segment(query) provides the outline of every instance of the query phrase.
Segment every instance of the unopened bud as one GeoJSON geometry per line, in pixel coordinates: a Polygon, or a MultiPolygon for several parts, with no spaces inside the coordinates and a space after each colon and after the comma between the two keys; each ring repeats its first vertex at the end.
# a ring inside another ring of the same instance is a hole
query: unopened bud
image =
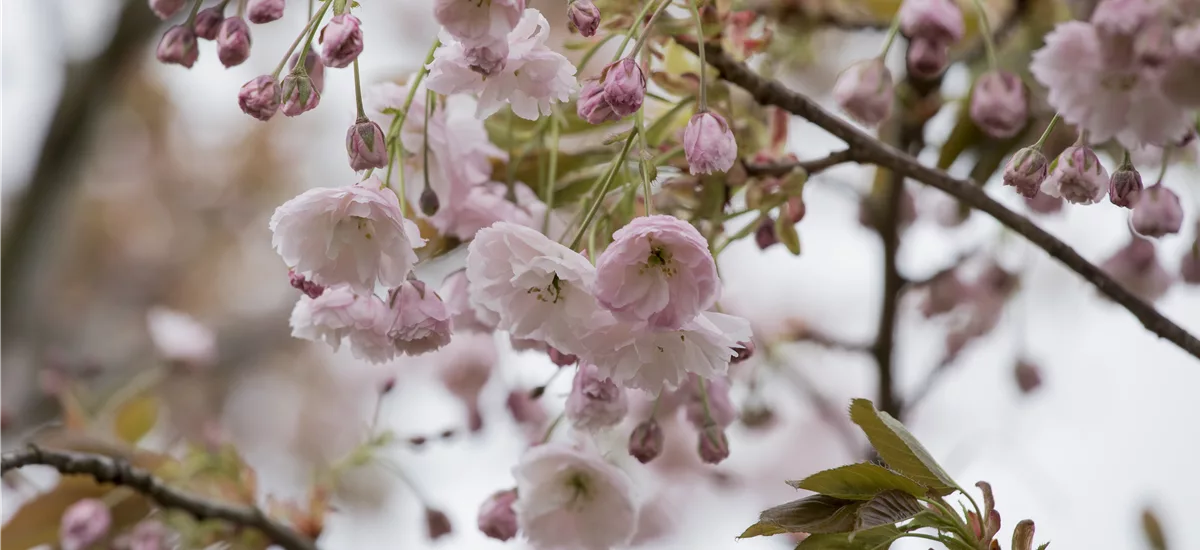
{"type": "Polygon", "coordinates": [[[569,366],[578,362],[578,358],[576,355],[564,353],[552,347],[548,347],[547,353],[552,362],[559,367],[569,366]]]}
{"type": "Polygon", "coordinates": [[[316,108],[320,101],[320,94],[316,89],[311,79],[306,74],[294,72],[284,78],[281,85],[282,107],[283,114],[287,116],[297,116],[305,112],[316,108]]]}
{"type": "Polygon", "coordinates": [[[755,242],[760,249],[764,250],[779,242],[774,228],[775,222],[768,216],[763,218],[755,232],[755,242]]]}
{"type": "Polygon", "coordinates": [[[112,521],[111,513],[107,504],[97,498],[85,498],[72,504],[65,510],[61,519],[59,534],[59,540],[64,550],[82,550],[91,546],[103,538],[109,531],[112,521]]]}
{"type": "Polygon", "coordinates": [[[319,93],[323,93],[324,73],[324,66],[318,54],[312,51],[305,51],[294,54],[289,61],[289,70],[294,70],[301,54],[305,54],[304,68],[312,83],[312,88],[319,93]]]}
{"type": "Polygon", "coordinates": [[[225,18],[220,26],[216,40],[218,48],[218,58],[225,67],[231,67],[241,64],[249,57],[251,49],[251,35],[249,26],[243,18],[239,17],[225,18]]]}
{"type": "Polygon", "coordinates": [[[1126,208],[1133,208],[1140,193],[1143,189],[1143,182],[1140,174],[1131,164],[1124,164],[1111,174],[1108,193],[1111,202],[1115,205],[1126,208]]]}
{"type": "Polygon", "coordinates": [[[853,119],[865,126],[874,127],[878,125],[890,116],[894,98],[894,87],[892,75],[881,59],[874,58],[857,62],[840,74],[833,88],[832,95],[842,110],[853,119]]]}
{"type": "Polygon", "coordinates": [[[161,38],[156,51],[156,57],[160,62],[180,65],[190,69],[198,58],[197,38],[191,26],[181,25],[176,25],[167,30],[161,38]]]}
{"type": "Polygon", "coordinates": [[[734,348],[735,355],[730,362],[734,364],[740,363],[749,359],[754,355],[755,345],[753,340],[747,340],[749,341],[738,342],[738,346],[734,348]]]}
{"type": "Polygon", "coordinates": [[[224,15],[223,4],[217,4],[219,5],[204,9],[198,12],[194,23],[194,30],[197,37],[201,39],[210,40],[215,40],[219,33],[221,25],[225,19],[224,15]]]}
{"type": "Polygon", "coordinates": [[[380,394],[385,395],[391,392],[395,388],[396,382],[396,378],[393,376],[385,379],[380,385],[380,394]]]}
{"type": "Polygon", "coordinates": [[[1011,550],[1032,550],[1034,537],[1035,526],[1032,520],[1025,519],[1018,523],[1013,532],[1011,550]]]}
{"type": "Polygon", "coordinates": [[[1178,233],[1182,227],[1183,213],[1179,196],[1159,183],[1145,189],[1139,196],[1131,216],[1131,228],[1140,235],[1148,237],[1157,238],[1170,234],[1178,233]]]}
{"type": "Polygon", "coordinates": [[[932,79],[942,74],[949,64],[949,46],[946,42],[918,37],[910,40],[906,54],[906,66],[909,74],[925,79],[932,79]]]}
{"type": "Polygon", "coordinates": [[[321,56],[326,66],[336,68],[343,68],[349,66],[363,50],[363,34],[361,28],[361,21],[356,17],[347,13],[333,16],[321,31],[322,47],[321,56]]]}
{"type": "Polygon", "coordinates": [[[436,540],[452,532],[452,525],[448,516],[440,510],[430,508],[426,508],[425,511],[427,534],[430,540],[436,540]]]}
{"type": "Polygon", "coordinates": [[[1040,192],[1041,186],[1048,176],[1048,160],[1038,147],[1024,147],[1016,152],[1009,161],[1003,174],[1003,185],[1015,187],[1017,192],[1027,198],[1035,198],[1040,192]]]}
{"type": "Polygon", "coordinates": [[[165,20],[170,18],[182,10],[186,3],[186,0],[149,0],[149,7],[160,19],[165,20]]]}
{"type": "Polygon", "coordinates": [[[970,289],[964,284],[955,271],[949,271],[936,275],[927,286],[927,293],[920,306],[923,316],[928,319],[941,314],[949,312],[967,299],[970,294],[970,289]]]}
{"type": "Polygon", "coordinates": [[[359,121],[348,129],[346,140],[346,146],[350,167],[356,171],[366,170],[372,168],[383,168],[387,166],[388,158],[384,133],[378,124],[365,119],[359,121]]]}
{"type": "Polygon", "coordinates": [[[1009,71],[996,70],[982,74],[976,82],[972,93],[969,113],[971,118],[979,128],[987,134],[998,139],[1006,139],[1014,136],[1025,127],[1028,117],[1027,88],[1019,76],[1009,71]]]}
{"type": "Polygon", "coordinates": [[[251,23],[260,24],[271,22],[283,17],[286,0],[250,0],[247,7],[247,18],[251,23]]]}
{"type": "Polygon", "coordinates": [[[642,106],[646,89],[646,81],[641,66],[631,57],[626,57],[606,67],[602,78],[605,99],[616,114],[620,117],[628,116],[636,112],[642,106]]]}
{"type": "Polygon", "coordinates": [[[577,113],[580,118],[591,124],[601,124],[605,122],[620,120],[620,118],[606,101],[602,84],[596,80],[591,80],[583,84],[577,103],[577,113]]]}
{"type": "Polygon", "coordinates": [[[303,275],[291,270],[289,273],[289,281],[292,287],[299,290],[310,298],[315,299],[321,296],[326,289],[324,286],[310,280],[303,275]]]}
{"type": "Polygon", "coordinates": [[[1061,197],[1054,197],[1038,191],[1033,198],[1025,198],[1026,205],[1035,213],[1044,214],[1051,214],[1059,212],[1063,209],[1064,202],[1061,197]]]}
{"type": "Polygon", "coordinates": [[[631,434],[628,449],[629,454],[643,464],[649,463],[661,454],[664,443],[664,435],[659,423],[652,418],[637,425],[631,434]]]}
{"type": "Polygon", "coordinates": [[[470,48],[465,51],[465,58],[471,70],[485,77],[495,76],[501,72],[506,65],[509,52],[509,47],[507,41],[498,41],[484,46],[478,46],[470,48]]]}
{"type": "Polygon", "coordinates": [[[723,429],[714,424],[710,424],[702,429],[699,436],[698,454],[703,462],[710,464],[718,464],[727,458],[730,453],[729,445],[727,437],[723,429]]]}
{"type": "Polygon", "coordinates": [[[1039,388],[1042,383],[1042,378],[1040,369],[1034,364],[1025,360],[1019,360],[1016,364],[1014,370],[1015,379],[1022,394],[1028,394],[1039,388]]]}
{"type": "Polygon", "coordinates": [[[488,537],[502,541],[510,540],[517,535],[519,529],[513,505],[517,499],[516,489],[512,489],[493,493],[480,507],[477,522],[479,530],[488,537]]]}
{"type": "Polygon", "coordinates": [[[585,37],[592,37],[596,32],[601,20],[601,13],[591,0],[574,0],[569,4],[568,11],[568,18],[571,23],[580,34],[585,37]]]}
{"type": "Polygon", "coordinates": [[[714,172],[726,172],[732,167],[737,155],[737,145],[735,137],[725,118],[718,114],[710,111],[694,114],[684,131],[684,150],[690,174],[710,174],[714,172]]]}
{"type": "Polygon", "coordinates": [[[737,413],[730,396],[730,386],[728,380],[722,377],[717,377],[705,380],[694,374],[690,374],[688,380],[676,392],[677,399],[685,405],[687,419],[694,426],[699,429],[709,424],[714,423],[723,428],[728,426],[736,420],[737,413]]]}
{"type": "Polygon", "coordinates": [[[506,407],[514,420],[519,424],[540,425],[545,423],[547,419],[547,415],[544,409],[536,400],[531,397],[527,391],[515,390],[510,392],[506,400],[506,407]]]}
{"type": "Polygon", "coordinates": [[[901,34],[911,39],[921,38],[949,43],[959,42],[965,34],[965,25],[962,12],[957,3],[952,0],[905,0],[901,5],[898,14],[901,34]]]}
{"type": "Polygon", "coordinates": [[[239,92],[238,99],[239,105],[243,112],[261,121],[266,121],[273,117],[279,109],[281,96],[280,87],[277,81],[270,75],[261,75],[243,85],[239,92]]]}
{"type": "Polygon", "coordinates": [[[419,199],[419,205],[422,213],[427,216],[433,216],[438,212],[440,204],[437,194],[431,187],[425,187],[419,199]]]}
{"type": "Polygon", "coordinates": [[[576,428],[587,430],[594,430],[612,426],[623,420],[628,410],[628,403],[624,388],[617,385],[609,378],[600,376],[598,367],[591,363],[579,363],[573,382],[571,391],[566,402],[566,414],[576,428]]]}
{"type": "Polygon", "coordinates": [[[1063,151],[1056,161],[1054,169],[1043,184],[1043,192],[1061,197],[1070,203],[1087,205],[1099,202],[1106,194],[1109,184],[1109,175],[1093,149],[1086,146],[1072,146],[1063,151]]]}

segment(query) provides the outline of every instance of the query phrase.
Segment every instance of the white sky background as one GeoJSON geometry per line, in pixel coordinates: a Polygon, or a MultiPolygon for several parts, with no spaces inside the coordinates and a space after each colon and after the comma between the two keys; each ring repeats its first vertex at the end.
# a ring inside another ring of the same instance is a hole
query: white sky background
{"type": "MultiPolygon", "coordinates": [[[[970,348],[908,420],[908,425],[961,484],[991,481],[1004,519],[1003,541],[1018,520],[1029,517],[1038,523],[1038,541],[1051,540],[1053,548],[1143,549],[1139,519],[1141,507],[1152,503],[1163,518],[1173,549],[1200,548],[1200,530],[1192,526],[1200,511],[1200,478],[1192,472],[1200,445],[1200,363],[1142,329],[1129,313],[1099,298],[1091,287],[1044,254],[1009,239],[1004,256],[1032,262],[1017,298],[994,335],[970,348]],[[1045,384],[1038,394],[1022,399],[1012,382],[1011,367],[1020,340],[1044,369],[1045,384]]],[[[806,190],[808,215],[798,227],[804,254],[796,259],[778,246],[764,254],[749,241],[731,247],[722,258],[726,307],[761,313],[762,318],[803,317],[838,336],[857,341],[873,336],[881,291],[881,247],[873,234],[857,224],[857,204],[843,186],[867,184],[867,170],[845,166],[818,177],[806,190]]],[[[700,476],[662,490],[661,476],[627,459],[620,460],[651,497],[661,491],[675,533],[643,547],[664,549],[729,548],[748,550],[789,547],[782,539],[733,540],[761,509],[797,497],[782,483],[853,459],[796,395],[773,387],[787,421],[766,435],[733,429],[731,459],[720,468],[737,474],[742,482],[725,489],[700,476]]],[[[61,81],[53,69],[63,59],[88,53],[106,34],[118,2],[113,0],[3,1],[3,192],[20,188],[30,168],[61,81]]],[[[481,436],[435,445],[422,454],[401,451],[394,457],[455,523],[455,534],[438,545],[445,548],[520,548],[486,539],[473,528],[477,506],[487,494],[512,485],[510,470],[523,446],[518,431],[500,417],[505,383],[539,384],[551,367],[541,356],[509,353],[484,395],[490,425],[481,436]]],[[[200,60],[191,71],[169,65],[155,68],[183,108],[181,127],[205,140],[227,139],[256,123],[238,111],[235,98],[240,83],[271,69],[301,22],[304,2],[292,0],[285,20],[255,28],[253,57],[244,66],[223,70],[211,42],[202,42],[200,60]]],[[[270,123],[289,126],[278,146],[294,159],[307,187],[348,183],[353,176],[344,163],[344,130],[354,110],[350,71],[328,70],[320,109],[297,119],[279,117],[270,123]]],[[[387,504],[332,518],[324,542],[327,548],[425,548],[424,523],[410,492],[385,474],[365,471],[359,481],[382,492],[387,504]]],[[[429,1],[366,2],[362,12],[366,41],[362,72],[368,83],[417,65],[435,31],[429,1]]],[[[259,391],[286,392],[276,381],[263,380],[234,399],[230,413],[262,417],[241,432],[264,482],[282,492],[294,491],[301,474],[274,460],[291,435],[321,428],[296,422],[300,411],[314,403],[284,396],[262,411],[259,391]]],[[[917,194],[921,220],[904,236],[900,269],[916,278],[933,272],[963,250],[982,242],[994,247],[1002,228],[977,213],[963,230],[947,231],[932,221],[940,192],[922,188],[917,194]]],[[[463,425],[463,414],[420,366],[401,365],[401,385],[384,408],[388,424],[404,435],[463,425]]],[[[1126,243],[1125,211],[1107,204],[1073,208],[1039,223],[1096,263],[1126,243]]],[[[874,366],[866,359],[797,346],[794,364],[838,402],[874,394],[874,366]]],[[[902,304],[896,355],[901,391],[909,393],[940,354],[943,336],[936,324],[923,322],[910,303],[902,304]]],[[[345,436],[354,418],[369,415],[369,382],[376,374],[341,353],[333,359],[346,387],[330,389],[330,401],[341,407],[320,418],[345,436]]],[[[1163,239],[1158,247],[1168,270],[1174,272],[1197,213],[1197,172],[1175,168],[1166,179],[1182,195],[1188,216],[1184,235],[1163,239]]],[[[1159,303],[1160,310],[1194,333],[1200,333],[1200,288],[1176,286],[1159,303]]],[[[806,122],[795,121],[791,141],[800,158],[817,157],[841,145],[806,122]]],[[[930,143],[939,143],[950,121],[942,115],[929,128],[930,143]]],[[[993,195],[1014,208],[1023,208],[1015,193],[992,186],[993,195]]],[[[951,74],[946,96],[954,97],[966,87],[961,74],[951,74]]],[[[601,438],[621,456],[625,432],[601,438]]],[[[858,54],[867,56],[877,48],[876,38],[866,37],[858,54]]],[[[570,385],[564,375],[549,395],[561,396],[570,385]]]]}

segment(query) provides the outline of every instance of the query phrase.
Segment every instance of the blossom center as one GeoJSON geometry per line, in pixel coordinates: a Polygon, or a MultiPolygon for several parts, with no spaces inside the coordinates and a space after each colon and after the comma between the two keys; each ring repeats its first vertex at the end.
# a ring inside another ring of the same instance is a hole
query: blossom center
{"type": "Polygon", "coordinates": [[[673,264],[673,260],[671,252],[665,247],[651,243],[650,252],[644,265],[639,271],[639,275],[644,274],[647,270],[656,269],[660,271],[668,278],[674,276],[678,270],[673,264]]]}
{"type": "Polygon", "coordinates": [[[532,287],[527,290],[527,294],[534,295],[535,299],[542,302],[548,302],[552,304],[557,304],[561,299],[565,300],[563,293],[562,282],[556,272],[550,283],[543,287],[532,287]]]}
{"type": "Polygon", "coordinates": [[[586,475],[580,472],[571,472],[566,480],[566,485],[572,493],[571,498],[568,500],[567,507],[577,510],[587,504],[590,499],[590,492],[589,481],[586,475]]]}

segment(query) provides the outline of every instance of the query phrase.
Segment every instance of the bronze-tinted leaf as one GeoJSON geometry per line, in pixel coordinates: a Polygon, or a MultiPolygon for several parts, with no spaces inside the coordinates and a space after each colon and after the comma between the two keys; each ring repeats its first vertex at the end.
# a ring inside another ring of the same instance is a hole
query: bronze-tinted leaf
{"type": "Polygon", "coordinates": [[[57,545],[59,536],[59,524],[63,514],[70,505],[84,498],[103,498],[115,489],[126,493],[112,505],[112,531],[116,532],[136,523],[147,516],[151,509],[150,502],[143,496],[125,488],[97,484],[90,476],[73,475],[62,477],[54,488],[24,503],[12,516],[0,532],[0,545],[5,548],[22,549],[45,545],[57,545]]]}
{"type": "Polygon", "coordinates": [[[834,497],[853,500],[868,500],[885,490],[898,490],[914,496],[924,496],[927,492],[921,485],[898,473],[872,463],[857,463],[823,471],[798,481],[787,481],[791,486],[834,497]]]}
{"type": "Polygon", "coordinates": [[[944,496],[958,489],[956,484],[930,454],[902,424],[886,412],[878,411],[870,400],[862,399],[854,399],[851,404],[850,413],[851,420],[861,428],[874,448],[890,467],[928,488],[937,496],[944,496]]]}
{"type": "Polygon", "coordinates": [[[904,531],[892,525],[886,525],[871,529],[852,533],[824,534],[811,535],[796,545],[795,550],[885,550],[891,546],[890,542],[899,537],[904,531]]]}
{"type": "Polygon", "coordinates": [[[787,532],[814,533],[841,533],[855,530],[858,509],[864,502],[836,498],[823,495],[814,495],[765,510],[760,515],[760,522],[776,526],[787,532]]]}
{"type": "Polygon", "coordinates": [[[855,531],[870,529],[885,525],[890,525],[907,520],[926,510],[926,509],[918,499],[910,494],[899,490],[887,490],[880,493],[859,507],[856,512],[855,531]]]}

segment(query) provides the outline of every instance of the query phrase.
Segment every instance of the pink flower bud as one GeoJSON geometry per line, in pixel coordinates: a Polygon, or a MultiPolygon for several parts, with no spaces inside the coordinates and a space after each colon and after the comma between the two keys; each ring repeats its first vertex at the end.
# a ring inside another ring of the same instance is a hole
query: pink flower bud
{"type": "Polygon", "coordinates": [[[82,550],[89,547],[100,540],[108,533],[112,520],[108,505],[96,498],[87,498],[75,502],[66,509],[61,519],[59,534],[61,545],[64,550],[82,550]]]}
{"type": "Polygon", "coordinates": [[[932,79],[942,74],[949,64],[949,46],[947,42],[918,37],[910,40],[906,55],[906,66],[910,75],[925,79],[932,79]]]}
{"type": "Polygon", "coordinates": [[[743,362],[749,359],[754,355],[755,345],[753,340],[748,340],[743,342],[739,342],[739,347],[733,349],[737,353],[731,360],[731,364],[735,364],[743,362]]]}
{"type": "Polygon", "coordinates": [[[1113,173],[1110,179],[1108,194],[1112,204],[1126,208],[1132,208],[1143,188],[1142,178],[1139,173],[1132,165],[1124,164],[1113,173]]]}
{"type": "Polygon", "coordinates": [[[1016,152],[1010,159],[1003,174],[1003,185],[1015,187],[1017,192],[1027,198],[1033,198],[1041,194],[1040,190],[1048,175],[1048,161],[1040,149],[1033,147],[1024,147],[1016,152]]]}
{"type": "Polygon", "coordinates": [[[387,166],[388,158],[385,142],[385,136],[380,126],[374,122],[362,120],[349,128],[346,139],[346,147],[350,165],[353,170],[360,171],[372,168],[383,168],[387,166]]]}
{"type": "Polygon", "coordinates": [[[1157,238],[1170,234],[1178,233],[1182,227],[1183,213],[1179,197],[1171,190],[1158,183],[1144,190],[1139,196],[1133,210],[1130,221],[1134,231],[1143,236],[1157,238]]]}
{"type": "Polygon", "coordinates": [[[927,286],[927,293],[920,306],[924,318],[931,318],[951,311],[960,304],[965,302],[970,297],[971,291],[961,280],[955,270],[940,273],[933,278],[927,286]]]}
{"type": "Polygon", "coordinates": [[[435,191],[430,187],[426,187],[422,192],[419,198],[419,206],[422,213],[426,216],[433,216],[439,211],[440,205],[439,199],[435,191]]]}
{"type": "Polygon", "coordinates": [[[1093,204],[1101,200],[1106,193],[1109,185],[1109,175],[1092,149],[1085,146],[1072,146],[1063,151],[1057,159],[1055,168],[1042,184],[1042,192],[1055,196],[1060,196],[1067,201],[1076,204],[1093,204]]]}
{"type": "Polygon", "coordinates": [[[530,396],[528,391],[515,390],[510,392],[506,400],[506,407],[513,418],[517,423],[538,426],[543,425],[547,420],[547,414],[544,408],[535,399],[530,396]]]}
{"type": "Polygon", "coordinates": [[[1035,213],[1044,214],[1053,214],[1061,211],[1063,207],[1064,202],[1061,197],[1054,197],[1038,191],[1033,198],[1025,198],[1026,205],[1035,213]]]}
{"type": "Polygon", "coordinates": [[[833,88],[832,95],[840,107],[852,118],[864,126],[875,127],[890,116],[894,98],[893,77],[881,59],[873,58],[855,63],[840,74],[833,88]]]}
{"type": "Polygon", "coordinates": [[[502,541],[510,540],[518,534],[518,527],[516,515],[513,506],[518,496],[515,489],[496,492],[488,498],[480,507],[477,522],[479,530],[488,537],[502,541]]]}
{"type": "Polygon", "coordinates": [[[1180,266],[1180,276],[1185,283],[1196,285],[1200,285],[1200,239],[1197,239],[1185,252],[1181,259],[1180,266]]]}
{"type": "Polygon", "coordinates": [[[764,250],[779,242],[775,230],[775,222],[768,216],[763,219],[755,233],[755,241],[760,250],[764,250]]]}
{"type": "Polygon", "coordinates": [[[721,115],[710,111],[694,114],[684,131],[684,150],[690,174],[710,174],[714,172],[726,172],[732,167],[737,155],[737,143],[729,125],[721,115]]]}
{"type": "Polygon", "coordinates": [[[251,36],[249,26],[243,18],[239,17],[227,18],[222,22],[216,39],[219,59],[225,67],[231,67],[241,64],[249,57],[251,48],[251,36]]]}
{"type": "Polygon", "coordinates": [[[325,292],[326,287],[308,279],[304,275],[297,273],[293,270],[289,270],[289,281],[292,287],[299,290],[310,298],[315,299],[321,296],[325,292]]]}
{"type": "Polygon", "coordinates": [[[954,0],[904,0],[898,13],[901,33],[910,39],[921,38],[949,43],[960,42],[965,32],[965,25],[962,12],[954,0]]]}
{"type": "Polygon", "coordinates": [[[1028,117],[1027,89],[1018,75],[1008,71],[996,70],[981,75],[976,83],[972,94],[969,112],[971,118],[982,131],[995,138],[1004,139],[1015,136],[1026,124],[1028,117]]]}
{"type": "Polygon", "coordinates": [[[579,363],[571,391],[566,402],[566,414],[576,428],[587,430],[594,430],[612,426],[620,422],[625,416],[628,410],[628,403],[624,389],[618,386],[610,379],[599,374],[599,369],[593,363],[579,363]]]}
{"type": "Polygon", "coordinates": [[[198,11],[194,24],[195,35],[199,38],[207,40],[215,40],[219,33],[220,27],[224,20],[224,12],[222,4],[198,11]]]}
{"type": "Polygon", "coordinates": [[[727,427],[733,423],[738,416],[730,396],[730,386],[728,380],[721,377],[704,380],[704,394],[700,389],[701,378],[694,374],[690,374],[688,380],[676,392],[676,399],[685,406],[686,416],[689,422],[698,429],[710,424],[715,423],[722,428],[727,427]]]}
{"type": "Polygon", "coordinates": [[[452,531],[452,525],[448,516],[442,511],[426,507],[425,512],[427,534],[430,540],[436,540],[451,533],[452,531]]]}
{"type": "Polygon", "coordinates": [[[305,74],[293,72],[284,78],[281,85],[282,111],[286,116],[297,116],[305,112],[316,108],[320,100],[320,96],[309,76],[305,74]]]}
{"type": "Polygon", "coordinates": [[[699,435],[698,453],[702,461],[708,464],[718,464],[724,460],[729,456],[730,452],[728,440],[723,429],[715,425],[708,425],[702,429],[699,435]]]}
{"type": "Polygon", "coordinates": [[[631,434],[628,449],[629,454],[643,464],[649,463],[660,455],[663,449],[664,441],[664,435],[659,424],[653,417],[637,425],[631,434]]]}
{"type": "Polygon", "coordinates": [[[194,31],[190,26],[176,25],[167,30],[161,38],[157,48],[156,55],[159,62],[181,65],[190,69],[198,58],[197,38],[194,31]]]}
{"type": "Polygon", "coordinates": [[[260,24],[271,22],[283,17],[286,0],[250,0],[247,7],[247,18],[251,23],[260,24]]]}
{"type": "Polygon", "coordinates": [[[509,52],[509,47],[507,41],[497,41],[487,45],[472,47],[466,50],[464,55],[470,69],[475,72],[485,77],[495,76],[505,68],[509,52]]]}
{"type": "Polygon", "coordinates": [[[120,538],[114,546],[120,548],[124,548],[128,550],[166,550],[171,547],[168,543],[169,530],[160,521],[152,520],[145,520],[138,523],[129,534],[120,538]],[[120,544],[123,538],[124,545],[120,544]]]}
{"type": "Polygon", "coordinates": [[[1149,240],[1134,236],[1128,244],[1117,251],[1110,257],[1100,264],[1100,268],[1122,286],[1140,298],[1152,303],[1164,295],[1173,283],[1172,275],[1164,269],[1159,261],[1154,243],[1149,240]]]}
{"type": "Polygon", "coordinates": [[[569,4],[568,11],[568,18],[571,23],[580,34],[585,37],[592,37],[596,32],[600,23],[601,17],[600,12],[591,0],[574,0],[569,4]]]}
{"type": "Polygon", "coordinates": [[[606,101],[603,88],[600,82],[595,80],[590,80],[583,84],[577,104],[577,113],[580,118],[591,124],[601,124],[605,122],[620,120],[620,118],[606,101]]]}
{"type": "Polygon", "coordinates": [[[564,353],[552,347],[548,347],[547,353],[552,362],[559,367],[569,366],[578,362],[578,358],[576,355],[564,353]]]}
{"type": "MultiPolygon", "coordinates": [[[[316,52],[308,51],[306,53],[304,67],[305,71],[311,80],[313,89],[319,93],[323,93],[323,80],[324,66],[316,52]]],[[[289,61],[289,70],[294,70],[301,53],[295,53],[289,61]]]]}
{"type": "Polygon", "coordinates": [[[1017,385],[1022,394],[1028,394],[1039,388],[1042,383],[1041,369],[1036,365],[1026,360],[1019,360],[1015,365],[1014,374],[1017,385]]]}
{"type": "Polygon", "coordinates": [[[149,8],[161,19],[165,20],[170,18],[182,10],[187,0],[149,0],[149,8]]]}
{"type": "Polygon", "coordinates": [[[273,117],[279,109],[281,97],[281,92],[279,84],[271,75],[261,75],[243,85],[239,92],[238,101],[243,112],[262,121],[266,121],[273,117]]]}
{"type": "Polygon", "coordinates": [[[646,88],[645,76],[639,64],[632,57],[627,57],[607,66],[602,77],[605,99],[613,110],[620,117],[624,117],[632,114],[642,107],[646,88]]]}
{"type": "Polygon", "coordinates": [[[363,34],[361,28],[361,21],[356,17],[347,13],[333,16],[321,31],[322,51],[322,60],[327,67],[342,68],[349,66],[363,50],[363,34]]]}

